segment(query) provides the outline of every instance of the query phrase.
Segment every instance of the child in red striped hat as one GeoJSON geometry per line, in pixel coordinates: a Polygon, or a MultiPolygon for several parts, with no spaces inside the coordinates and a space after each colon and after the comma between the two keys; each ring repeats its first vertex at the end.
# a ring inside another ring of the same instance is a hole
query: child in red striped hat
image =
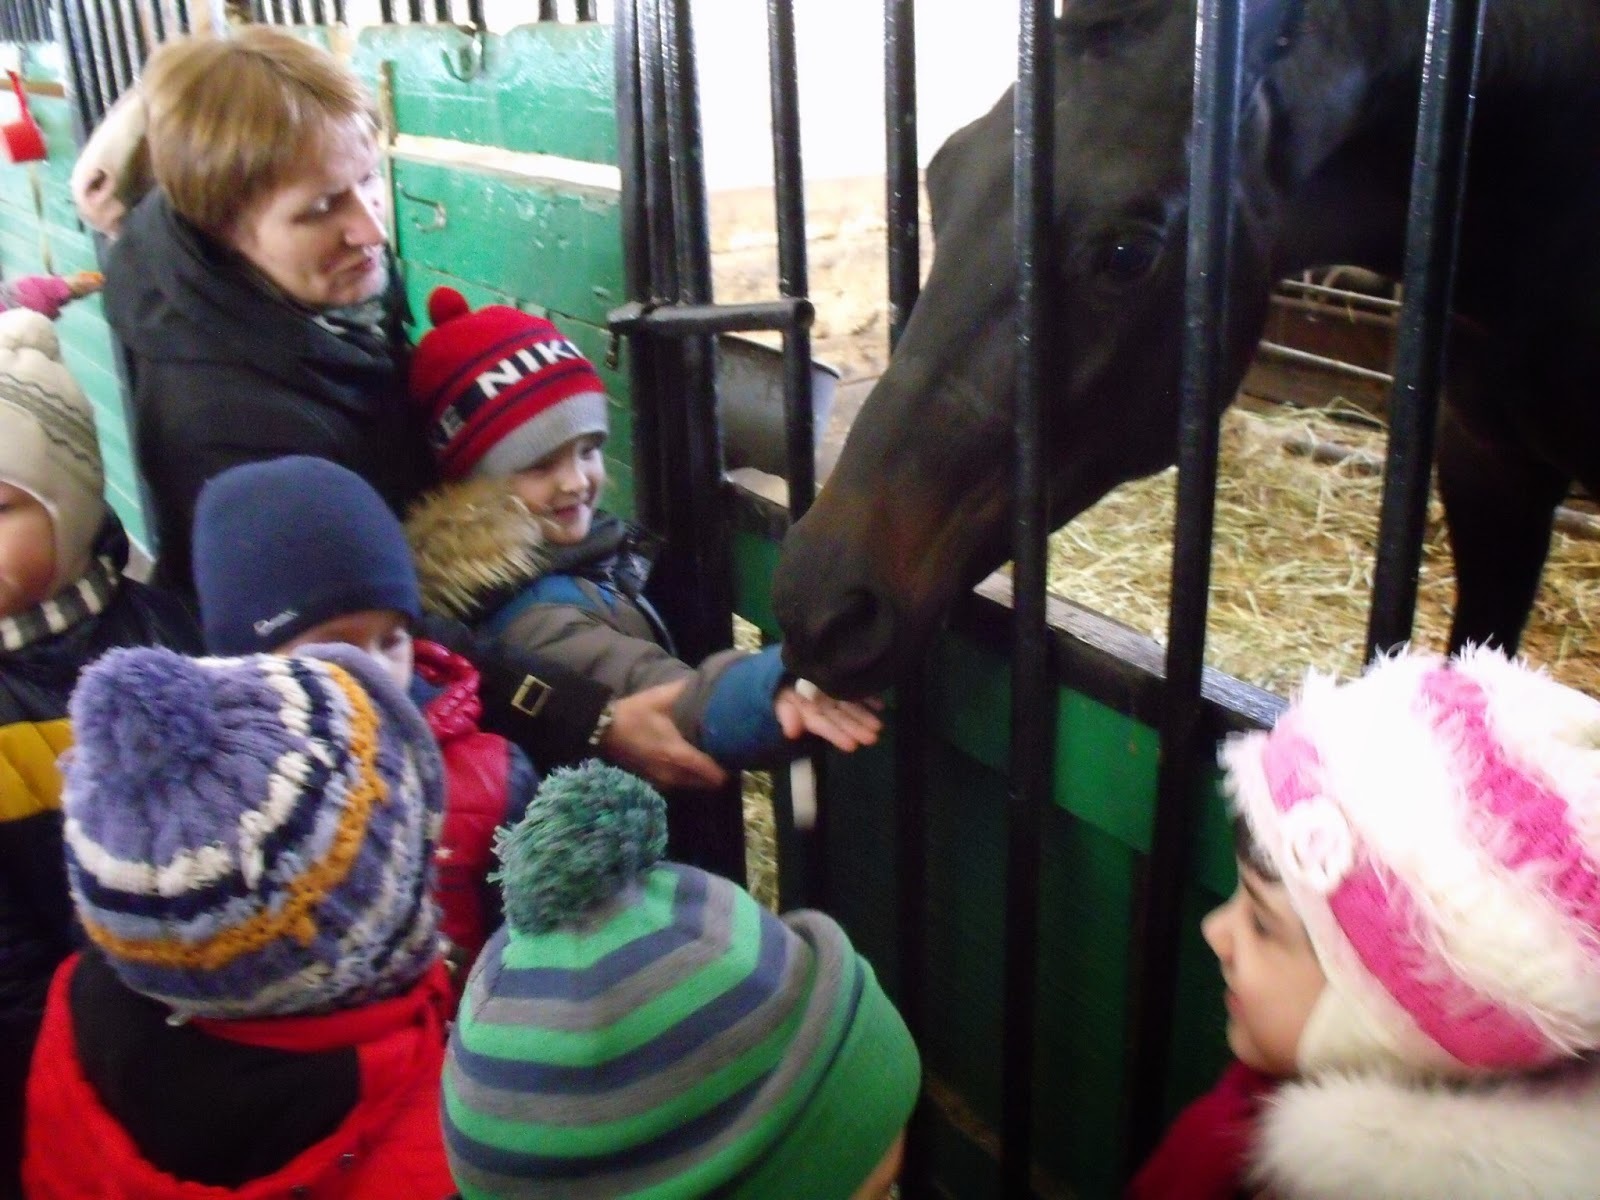
{"type": "MultiPolygon", "coordinates": [[[[472,312],[457,291],[439,287],[429,299],[433,328],[418,345],[411,368],[411,398],[422,408],[445,485],[418,504],[407,521],[426,610],[458,619],[528,651],[538,652],[596,676],[623,697],[666,682],[683,685],[673,716],[685,737],[726,768],[739,769],[793,755],[795,738],[814,733],[845,752],[876,740],[881,724],[871,708],[822,696],[784,676],[777,646],[755,654],[729,651],[692,668],[675,658],[669,634],[641,592],[650,567],[645,539],[632,526],[598,508],[606,474],[602,448],[609,426],[605,387],[591,363],[552,322],[507,306],[488,306],[472,312]]],[[[605,752],[604,717],[591,744],[605,752]]]]}
{"type": "Polygon", "coordinates": [[[1315,676],[1271,732],[1234,737],[1222,752],[1237,818],[1239,889],[1201,926],[1226,983],[1227,1038],[1237,1059],[1217,1088],[1183,1113],[1128,1191],[1133,1200],[1218,1200],[1252,1194],[1287,1200],[1380,1197],[1390,1200],[1572,1200],[1595,1195],[1600,1173],[1600,737],[1600,703],[1498,653],[1481,648],[1451,659],[1407,653],[1378,661],[1358,680],[1341,686],[1315,676]]]}

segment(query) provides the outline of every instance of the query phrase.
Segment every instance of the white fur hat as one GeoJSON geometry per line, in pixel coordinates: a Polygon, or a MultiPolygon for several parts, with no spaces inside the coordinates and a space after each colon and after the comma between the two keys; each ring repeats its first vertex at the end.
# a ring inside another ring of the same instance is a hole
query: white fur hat
{"type": "Polygon", "coordinates": [[[48,319],[28,309],[0,312],[0,480],[30,493],[48,510],[54,529],[56,567],[52,594],[79,578],[86,569],[96,537],[105,516],[103,472],[92,408],[71,372],[62,364],[56,332],[48,319]]]}
{"type": "Polygon", "coordinates": [[[1234,801],[1262,853],[1280,876],[1329,980],[1297,1048],[1302,1071],[1386,1064],[1429,1076],[1459,1077],[1533,1070],[1600,1047],[1600,703],[1494,651],[1477,648],[1452,659],[1404,652],[1380,661],[1352,683],[1313,676],[1272,732],[1231,738],[1222,755],[1234,801]]]}

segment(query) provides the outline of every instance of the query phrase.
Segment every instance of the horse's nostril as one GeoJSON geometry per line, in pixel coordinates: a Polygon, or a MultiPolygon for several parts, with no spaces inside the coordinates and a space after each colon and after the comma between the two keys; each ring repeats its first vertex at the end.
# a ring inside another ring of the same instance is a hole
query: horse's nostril
{"type": "Polygon", "coordinates": [[[837,607],[814,626],[811,642],[812,658],[824,666],[829,676],[853,675],[878,665],[891,648],[894,639],[895,625],[893,609],[872,591],[862,588],[850,590],[840,597],[837,607]]]}

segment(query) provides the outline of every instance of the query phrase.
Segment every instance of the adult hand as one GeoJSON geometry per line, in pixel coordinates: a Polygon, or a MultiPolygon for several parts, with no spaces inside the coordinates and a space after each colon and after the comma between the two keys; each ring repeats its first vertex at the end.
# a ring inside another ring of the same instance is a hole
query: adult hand
{"type": "Polygon", "coordinates": [[[882,704],[876,700],[860,703],[836,699],[801,681],[798,685],[780,689],[774,704],[775,713],[786,737],[794,739],[808,733],[822,738],[840,751],[848,753],[877,741],[882,728],[882,722],[874,709],[882,704]]]}
{"type": "Polygon", "coordinates": [[[614,701],[613,719],[600,738],[598,749],[603,758],[640,776],[660,789],[713,788],[726,782],[728,775],[715,761],[684,738],[672,718],[672,708],[688,683],[688,678],[650,688],[614,701]]]}

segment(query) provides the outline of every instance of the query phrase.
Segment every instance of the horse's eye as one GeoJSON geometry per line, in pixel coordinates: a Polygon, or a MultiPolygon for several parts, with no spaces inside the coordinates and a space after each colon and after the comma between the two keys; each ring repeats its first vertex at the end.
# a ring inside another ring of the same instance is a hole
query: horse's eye
{"type": "Polygon", "coordinates": [[[1154,232],[1124,232],[1107,238],[1097,249],[1092,265],[1093,274],[1097,280],[1114,285],[1127,285],[1141,280],[1152,271],[1159,259],[1164,244],[1154,232]]]}

